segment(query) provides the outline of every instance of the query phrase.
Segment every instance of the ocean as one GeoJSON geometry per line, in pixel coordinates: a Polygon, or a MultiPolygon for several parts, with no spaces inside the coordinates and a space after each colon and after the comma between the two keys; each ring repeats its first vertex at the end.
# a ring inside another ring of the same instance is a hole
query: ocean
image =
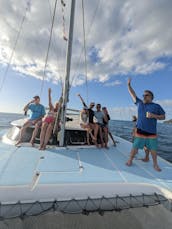
{"type": "MultiPolygon", "coordinates": [[[[158,123],[158,127],[157,125],[158,131],[158,155],[167,160],[171,162],[172,162],[172,124],[170,124],[158,123]]],[[[125,139],[131,141],[132,137],[131,134],[133,126],[133,124],[131,121],[127,121],[111,120],[110,123],[110,127],[112,134],[116,135],[125,139]]],[[[24,117],[25,116],[21,114],[3,113],[0,112],[0,136],[2,136],[5,131],[10,127],[10,122],[14,120],[19,119],[24,117]]]]}

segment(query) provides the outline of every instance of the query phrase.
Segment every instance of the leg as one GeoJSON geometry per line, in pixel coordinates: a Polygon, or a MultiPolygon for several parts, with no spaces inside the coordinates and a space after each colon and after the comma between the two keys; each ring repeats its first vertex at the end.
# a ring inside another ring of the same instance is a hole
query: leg
{"type": "Polygon", "coordinates": [[[108,148],[108,128],[106,127],[103,128],[105,135],[105,148],[108,148]]]}
{"type": "Polygon", "coordinates": [[[102,131],[102,127],[100,126],[99,125],[99,130],[101,143],[101,147],[105,146],[104,145],[103,135],[102,131]]]}
{"type": "Polygon", "coordinates": [[[87,142],[88,145],[90,145],[89,136],[90,131],[91,133],[91,129],[89,125],[90,124],[81,124],[83,123],[80,124],[81,128],[84,128],[82,129],[86,130],[87,142]]]}
{"type": "Polygon", "coordinates": [[[98,147],[97,141],[97,137],[99,128],[98,124],[89,123],[89,128],[91,129],[90,133],[91,137],[93,140],[94,144],[98,147]],[[92,130],[94,130],[94,135],[92,134],[92,130]]]}
{"type": "Polygon", "coordinates": [[[92,130],[94,130],[94,136],[95,140],[97,140],[97,136],[98,134],[99,128],[98,124],[94,123],[94,124],[91,123],[89,124],[92,130]]]}
{"type": "Polygon", "coordinates": [[[44,144],[44,140],[48,125],[48,123],[44,122],[42,125],[41,129],[40,138],[40,145],[39,149],[43,149],[42,148],[44,144]]]}
{"type": "Polygon", "coordinates": [[[87,144],[90,145],[89,136],[89,130],[87,130],[87,144]]]}
{"type": "Polygon", "coordinates": [[[93,143],[96,139],[92,133],[92,129],[88,129],[88,131],[93,141],[93,143]]]}
{"type": "Polygon", "coordinates": [[[111,139],[113,142],[114,146],[116,146],[116,143],[110,131],[109,134],[109,135],[111,139]]]}
{"type": "Polygon", "coordinates": [[[41,123],[37,123],[35,126],[35,128],[33,132],[32,137],[30,141],[30,142],[32,145],[33,147],[34,145],[34,141],[38,133],[39,128],[41,127],[41,123]]]}
{"type": "Polygon", "coordinates": [[[157,171],[161,171],[160,167],[158,166],[157,159],[157,154],[155,150],[150,150],[152,156],[154,169],[157,171]]]}
{"type": "Polygon", "coordinates": [[[146,157],[142,159],[142,161],[147,162],[149,161],[149,149],[145,146],[144,145],[145,156],[146,157]]]}
{"type": "Polygon", "coordinates": [[[132,164],[132,160],[133,162],[134,157],[138,151],[138,149],[136,148],[132,148],[130,155],[130,157],[128,161],[126,163],[127,166],[131,166],[132,164]]]}
{"type": "Polygon", "coordinates": [[[45,135],[44,140],[43,146],[42,149],[44,150],[45,149],[48,142],[50,138],[52,133],[53,127],[52,123],[51,123],[49,124],[48,124],[45,135]]]}
{"type": "Polygon", "coordinates": [[[20,131],[19,139],[16,144],[17,145],[21,143],[22,141],[22,139],[27,128],[32,125],[31,121],[29,119],[27,122],[26,121],[20,131]]]}

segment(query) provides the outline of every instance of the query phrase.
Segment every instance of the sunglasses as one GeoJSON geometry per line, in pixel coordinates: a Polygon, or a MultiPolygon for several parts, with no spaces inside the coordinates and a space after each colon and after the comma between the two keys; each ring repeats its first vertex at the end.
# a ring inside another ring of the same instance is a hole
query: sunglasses
{"type": "Polygon", "coordinates": [[[152,96],[149,94],[143,94],[143,97],[152,96]]]}

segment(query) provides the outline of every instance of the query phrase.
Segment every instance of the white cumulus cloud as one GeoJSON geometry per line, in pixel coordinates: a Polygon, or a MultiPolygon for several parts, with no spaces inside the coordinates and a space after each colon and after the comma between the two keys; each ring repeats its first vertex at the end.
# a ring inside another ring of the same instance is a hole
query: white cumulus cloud
{"type": "MultiPolygon", "coordinates": [[[[147,0],[143,1],[133,0],[85,0],[85,18],[87,61],[88,80],[93,80],[105,83],[108,87],[108,81],[112,79],[115,86],[118,74],[147,74],[164,68],[169,64],[162,61],[161,57],[172,57],[172,28],[171,24],[172,18],[172,0],[147,0]]],[[[10,58],[25,10],[28,2],[30,2],[30,6],[26,16],[18,42],[11,63],[13,70],[41,79],[43,74],[50,33],[53,9],[55,1],[53,0],[44,1],[40,0],[34,1],[0,0],[0,13],[1,17],[0,22],[0,64],[8,63],[10,58]]],[[[64,73],[66,49],[66,43],[62,38],[63,25],[62,17],[62,13],[60,1],[58,1],[52,40],[49,55],[46,74],[46,80],[51,80],[58,83],[61,78],[64,78],[64,73]]],[[[71,78],[74,77],[73,84],[78,85],[85,83],[85,68],[83,50],[83,41],[81,1],[76,1],[76,6],[74,36],[71,73],[71,78]]],[[[68,38],[68,31],[70,7],[70,1],[66,0],[65,15],[65,27],[68,38]]]]}

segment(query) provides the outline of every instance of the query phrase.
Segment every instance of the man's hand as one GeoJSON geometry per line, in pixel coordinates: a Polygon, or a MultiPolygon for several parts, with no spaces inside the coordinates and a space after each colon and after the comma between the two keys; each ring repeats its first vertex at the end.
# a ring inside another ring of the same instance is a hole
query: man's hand
{"type": "Polygon", "coordinates": [[[154,114],[149,112],[146,112],[146,117],[149,118],[153,118],[159,120],[164,120],[165,118],[165,114],[161,115],[154,114]]]}
{"type": "Polygon", "coordinates": [[[146,117],[149,118],[155,118],[156,120],[157,116],[158,115],[148,112],[146,112],[146,117]]]}
{"type": "Polygon", "coordinates": [[[82,95],[78,94],[76,95],[79,97],[82,95]]]}
{"type": "Polygon", "coordinates": [[[32,100],[28,103],[30,104],[35,102],[35,98],[34,100],[32,100]]]}

